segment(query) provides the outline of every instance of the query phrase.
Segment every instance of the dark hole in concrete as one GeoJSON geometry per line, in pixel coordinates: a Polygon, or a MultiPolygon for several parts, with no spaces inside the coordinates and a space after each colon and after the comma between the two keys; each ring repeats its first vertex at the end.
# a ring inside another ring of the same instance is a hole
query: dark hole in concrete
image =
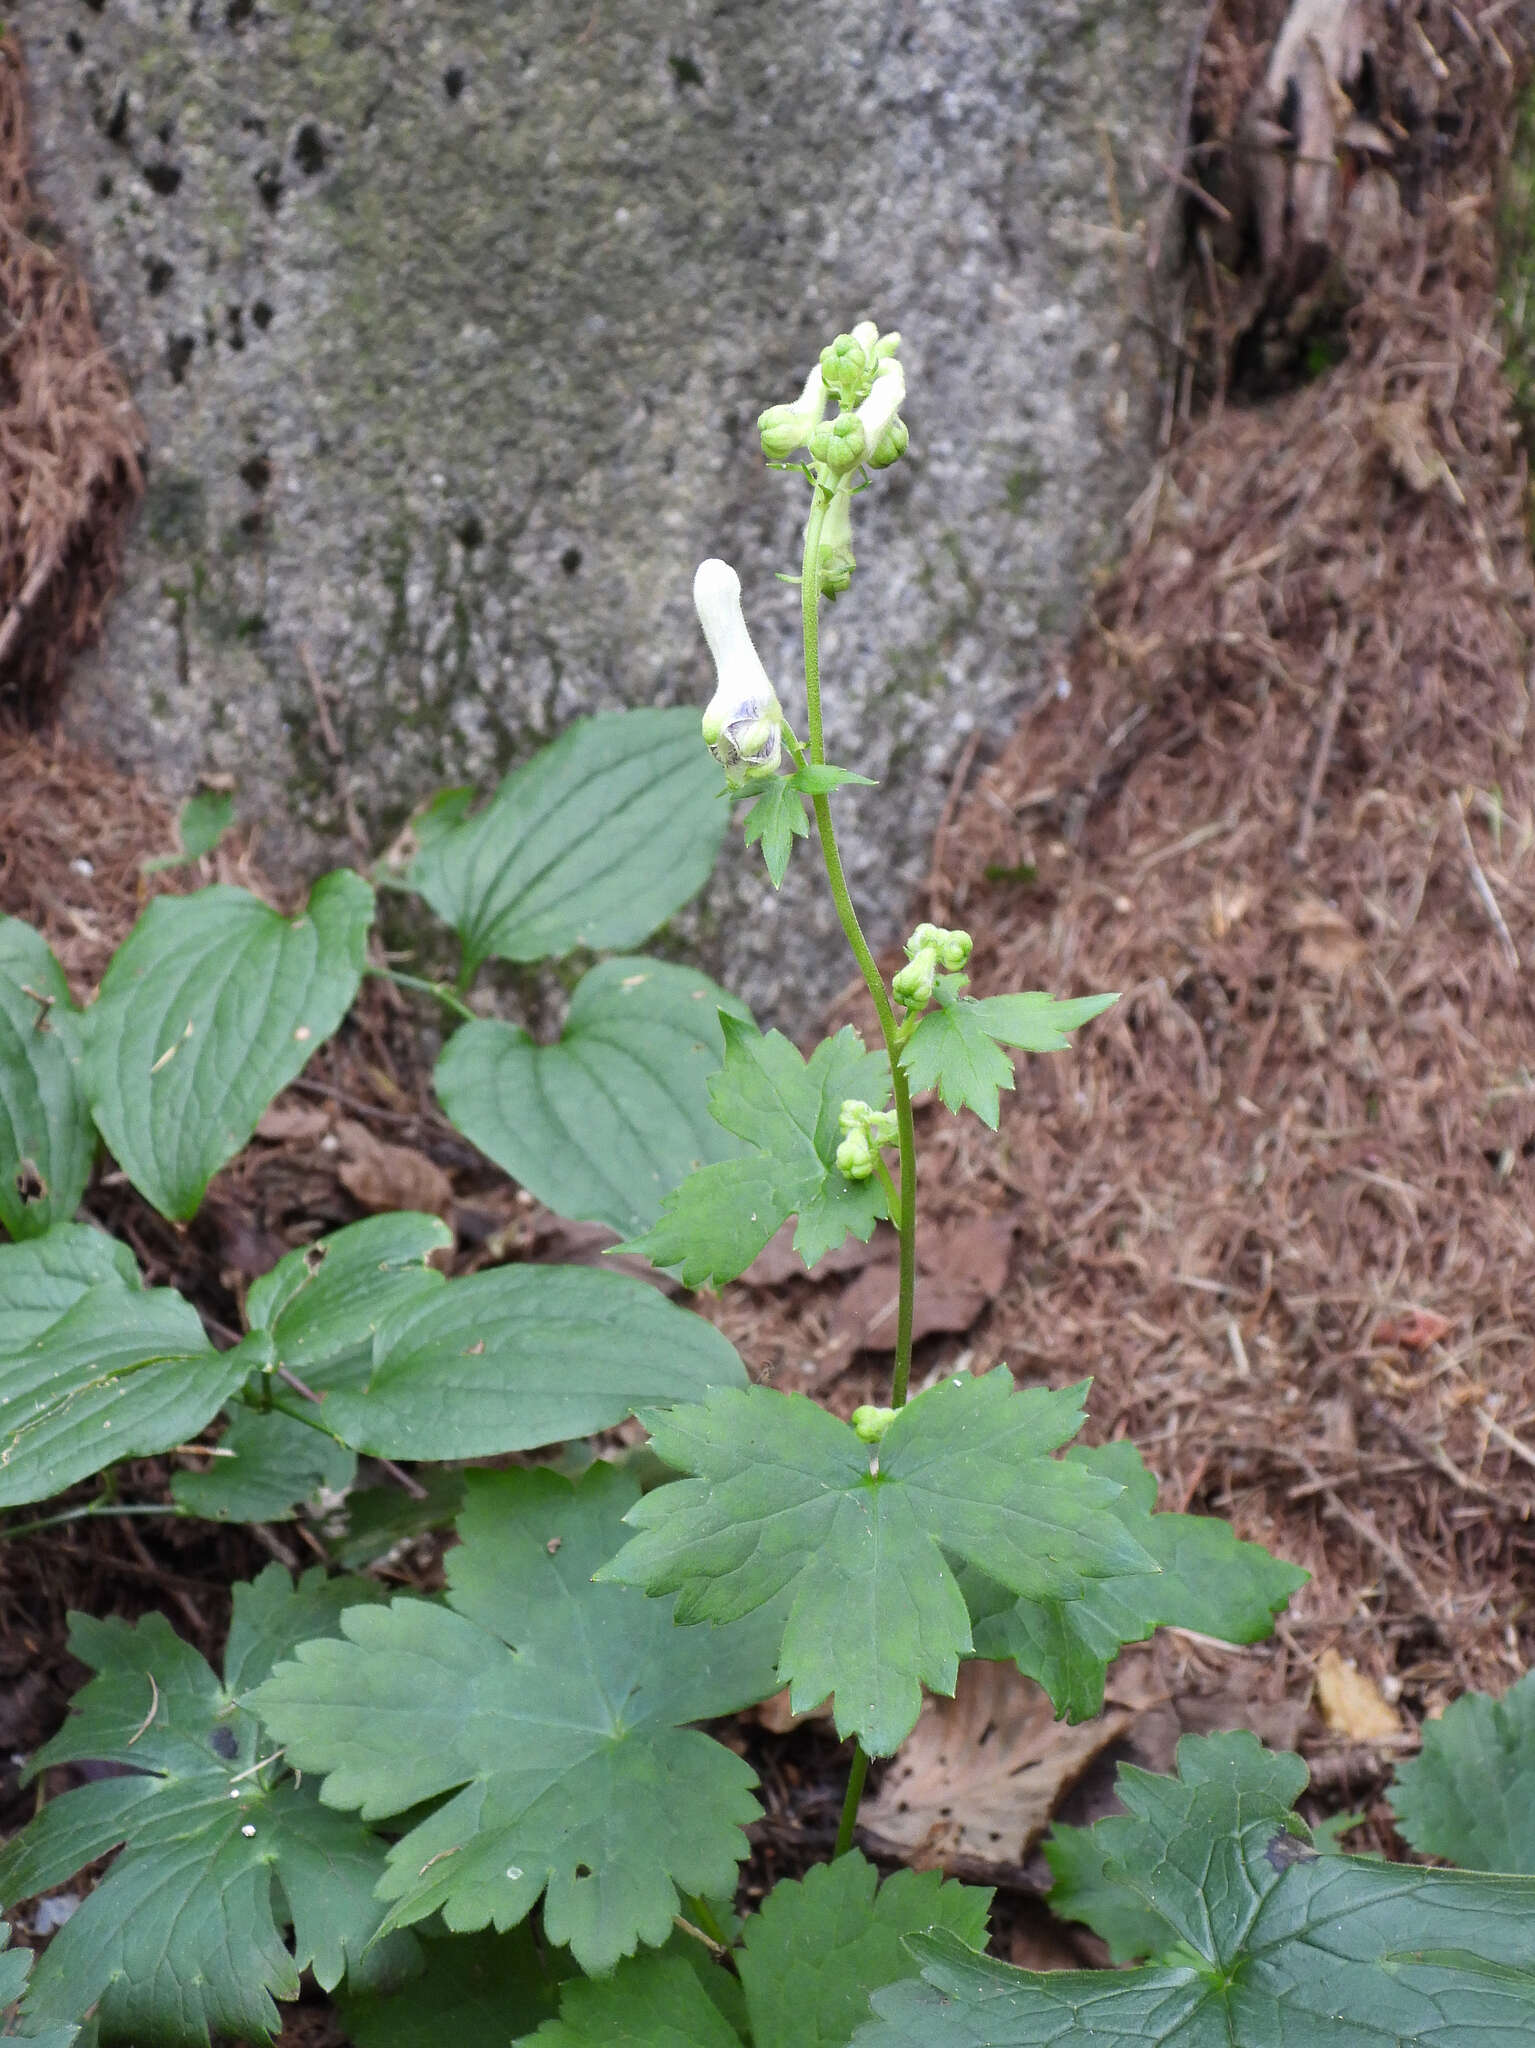
{"type": "Polygon", "coordinates": [[[144,165],[143,174],[151,189],[161,196],[168,197],[174,195],[182,181],[183,174],[179,166],[167,163],[144,165]]]}
{"type": "Polygon", "coordinates": [[[255,493],[264,492],[270,485],[272,474],[271,461],[265,453],[257,453],[242,464],[239,470],[240,479],[255,493]]]}
{"type": "Polygon", "coordinates": [[[258,195],[265,208],[274,215],[279,208],[283,194],[283,187],[280,175],[275,167],[269,165],[261,168],[255,175],[255,183],[258,195]]]}
{"type": "Polygon", "coordinates": [[[169,147],[172,141],[174,132],[174,124],[168,120],[158,125],[157,136],[162,146],[169,147]]]}
{"type": "Polygon", "coordinates": [[[273,317],[273,308],[263,299],[259,299],[252,305],[251,314],[253,324],[264,333],[270,325],[273,317]]]}
{"type": "Polygon", "coordinates": [[[455,529],[455,536],[466,551],[472,552],[483,544],[485,537],[484,525],[476,514],[469,513],[460,521],[455,529]]]}
{"type": "Polygon", "coordinates": [[[668,60],[677,88],[704,86],[705,82],[704,74],[694,58],[686,54],[672,54],[668,60]]]}
{"type": "Polygon", "coordinates": [[[104,132],[109,141],[120,146],[125,142],[128,133],[129,119],[129,98],[126,89],[119,92],[110,114],[105,123],[104,132]]]}
{"type": "Polygon", "coordinates": [[[263,533],[266,527],[266,518],[263,510],[256,508],[242,515],[238,523],[239,529],[245,536],[256,537],[263,533]]]}
{"type": "Polygon", "coordinates": [[[235,305],[226,309],[229,347],[238,352],[245,348],[245,337],[243,323],[243,307],[235,305]]]}
{"type": "Polygon", "coordinates": [[[98,198],[105,200],[112,197],[115,189],[113,180],[110,174],[103,173],[98,179],[96,189],[98,198]]]}
{"type": "Polygon", "coordinates": [[[175,276],[175,269],[173,263],[162,257],[155,257],[146,262],[146,279],[147,289],[150,296],[159,296],[165,291],[175,276]]]}
{"type": "Polygon", "coordinates": [[[71,53],[78,56],[84,52],[84,40],[77,30],[70,29],[66,34],[66,46],[71,53]]]}
{"type": "Polygon", "coordinates": [[[226,24],[232,29],[239,29],[251,18],[255,11],[255,0],[228,0],[225,15],[226,24]]]}
{"type": "Polygon", "coordinates": [[[560,556],[560,565],[565,574],[574,576],[580,568],[583,558],[581,550],[574,546],[570,546],[560,556]]]}
{"type": "Polygon", "coordinates": [[[443,73],[443,86],[445,94],[450,101],[458,101],[467,83],[465,70],[461,66],[452,65],[443,73]]]}
{"type": "Polygon", "coordinates": [[[267,132],[267,121],[262,117],[255,114],[247,113],[241,117],[240,124],[241,131],[253,134],[261,138],[265,138],[267,132]]]}
{"type": "Polygon", "coordinates": [[[301,125],[296,134],[293,147],[294,160],[301,172],[312,177],[323,171],[328,160],[328,149],[318,125],[311,121],[301,125]]]}
{"type": "Polygon", "coordinates": [[[186,335],[177,335],[169,341],[166,353],[167,366],[172,382],[178,385],[182,383],[196,345],[194,337],[186,335]]]}
{"type": "Polygon", "coordinates": [[[105,0],[86,0],[86,5],[94,12],[99,14],[104,11],[105,0]]]}

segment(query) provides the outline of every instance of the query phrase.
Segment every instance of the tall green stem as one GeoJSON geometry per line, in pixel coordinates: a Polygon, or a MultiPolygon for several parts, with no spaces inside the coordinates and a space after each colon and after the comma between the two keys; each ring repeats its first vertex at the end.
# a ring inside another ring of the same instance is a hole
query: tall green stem
{"type": "MultiPolygon", "coordinates": [[[[890,1063],[900,1162],[900,1200],[898,1217],[899,1269],[896,1341],[892,1380],[892,1406],[899,1409],[907,1401],[910,1375],[915,1279],[916,1164],[914,1123],[909,1088],[899,1060],[898,1028],[890,998],[852,904],[836,840],[828,799],[818,794],[812,802],[828,880],[841,926],[871,994],[890,1063]]],[[[820,533],[831,499],[824,486],[816,484],[805,535],[802,571],[802,622],[810,760],[820,766],[825,760],[819,669],[818,625],[819,591],[818,560],[820,533]]]]}
{"type": "MultiPolygon", "coordinates": [[[[839,921],[871,995],[889,1060],[899,1148],[899,1202],[893,1217],[898,1231],[899,1265],[896,1343],[892,1379],[892,1406],[898,1409],[906,1404],[910,1377],[915,1277],[916,1164],[914,1123],[909,1088],[900,1064],[897,1024],[888,992],[852,905],[826,795],[814,795],[812,803],[827,876],[839,921]]],[[[816,482],[805,532],[801,577],[803,646],[810,762],[820,766],[826,763],[819,675],[819,542],[831,498],[823,483],[816,482]]],[[[833,1859],[851,1850],[858,1809],[869,1769],[868,1753],[856,1741],[833,1859]]]]}

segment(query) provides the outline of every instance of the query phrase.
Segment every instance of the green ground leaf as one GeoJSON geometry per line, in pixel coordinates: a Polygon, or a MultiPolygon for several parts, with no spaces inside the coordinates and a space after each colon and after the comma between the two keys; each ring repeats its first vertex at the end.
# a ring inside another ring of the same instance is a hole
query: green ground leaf
{"type": "Polygon", "coordinates": [[[543,1895],[543,1929],[589,1972],[607,1971],[640,1943],[665,1943],[682,1894],[731,1895],[746,1842],[740,1828],[758,1813],[751,1770],[730,1751],[685,1724],[736,1710],[772,1692],[774,1628],[765,1618],[724,1630],[676,1631],[670,1603],[592,1581],[593,1570],[611,1554],[638,1483],[619,1469],[596,1464],[574,1484],[547,1469],[470,1473],[459,1547],[449,1552],[446,1606],[411,1598],[344,1616],[345,1641],[308,1643],[256,1693],[252,1702],[303,1769],[326,1774],[325,1800],[371,1819],[400,1814],[424,1801],[446,1800],[394,1845],[381,1889],[397,1925],[440,1911],[454,1931],[517,1925],[543,1895]]]}
{"type": "Polygon", "coordinates": [[[764,1035],[729,1017],[723,1021],[725,1064],[710,1082],[710,1109],[717,1123],[755,1149],[746,1157],[702,1167],[667,1198],[655,1227],[626,1246],[661,1267],[680,1267],[684,1285],[721,1284],[740,1275],[788,1216],[799,1216],[794,1244],[808,1268],[852,1233],[865,1243],[887,1210],[880,1180],[851,1181],[835,1167],[842,1100],[854,1097],[880,1109],[890,1096],[889,1069],[883,1054],[871,1054],[851,1026],[822,1042],[807,1062],[777,1030],[764,1035]]]}
{"type": "Polygon", "coordinates": [[[747,1923],[738,1965],[750,2019],[753,2048],[844,2048],[857,2024],[868,2017],[870,1993],[918,1972],[902,1937],[935,1928],[948,1929],[970,1949],[984,1948],[991,1891],[943,1881],[939,1872],[900,1871],[878,1886],[876,1868],[855,1852],[811,1868],[802,1881],[779,1881],[747,1923]]]}
{"type": "Polygon", "coordinates": [[[1101,1712],[1107,1670],[1124,1645],[1146,1639],[1157,1626],[1180,1626],[1229,1642],[1251,1643],[1268,1637],[1276,1615],[1309,1576],[1254,1544],[1241,1542],[1220,1519],[1154,1512],[1158,1486],[1131,1443],[1117,1442],[1097,1447],[1072,1447],[1066,1460],[1123,1487],[1112,1510],[1156,1565],[1153,1570],[1092,1580],[1075,1600],[1017,1601],[1005,1590],[972,1570],[961,1575],[979,1657],[1012,1661],[1047,1690],[1058,1714],[1076,1723],[1101,1712]]]}
{"type": "Polygon", "coordinates": [[[463,1508],[464,1474],[455,1466],[425,1465],[414,1475],[424,1494],[420,1498],[396,1484],[354,1489],[348,1496],[341,1517],[326,1522],[325,1535],[334,1560],[344,1570],[359,1570],[388,1554],[398,1544],[450,1526],[463,1508]]]}
{"type": "Polygon", "coordinates": [[[474,1274],[392,1313],[380,1327],[365,1388],[329,1393],[322,1408],[325,1425],[364,1453],[406,1460],[480,1457],[577,1438],[614,1425],[648,1402],[695,1402],[710,1388],[742,1385],[746,1374],[731,1344],[703,1319],[670,1303],[647,1283],[623,1275],[574,1267],[519,1265],[474,1274]]]}
{"type": "MultiPolygon", "coordinates": [[[[156,1454],[196,1436],[259,1361],[250,1341],[222,1354],[210,1346],[195,1310],[173,1290],[139,1291],[126,1285],[116,1266],[109,1278],[89,1287],[41,1330],[12,1348],[18,1326],[8,1323],[0,1333],[0,1508],[41,1500],[121,1459],[156,1454]]],[[[16,1250],[41,1249],[44,1239],[16,1250]]]]}
{"type": "Polygon", "coordinates": [[[950,1935],[918,1935],[910,1941],[926,1983],[898,1985],[874,1996],[880,2019],[854,2036],[859,2048],[1036,2048],[1078,2040],[1176,2048],[1461,2048],[1519,2048],[1535,2027],[1535,1879],[1426,1869],[1316,1853],[1289,1808],[1307,1776],[1298,1758],[1270,1756],[1246,1734],[1183,1739],[1177,1779],[1122,1769],[1119,1792],[1130,1810],[1088,1830],[1098,1873],[1085,1895],[1069,1892],[1051,1902],[1099,1927],[1113,1927],[1104,1903],[1117,1890],[1165,1960],[1125,1972],[1031,1974],[974,1956],[950,1935]]]}
{"type": "Polygon", "coordinates": [[[525,961],[564,956],[576,949],[622,950],[640,942],[700,890],[713,867],[727,822],[726,807],[715,801],[717,774],[700,740],[697,713],[690,708],[619,711],[575,722],[549,747],[507,777],[482,811],[431,833],[408,871],[407,882],[460,937],[468,973],[491,957],[525,961]]]}
{"type": "Polygon", "coordinates": [[[593,1982],[574,1978],[565,1986],[558,2015],[516,2045],[521,2048],[632,2048],[741,2048],[741,2037],[710,1998],[697,1970],[679,1954],[643,1955],[622,1963],[612,1976],[593,1982]]]}
{"type": "Polygon", "coordinates": [[[323,1490],[335,1494],[344,1492],[355,1478],[357,1455],[306,1422],[281,1410],[260,1411],[239,1404],[230,1407],[228,1426],[206,1471],[176,1473],[171,1480],[171,1496],[182,1507],[204,1518],[234,1522],[264,1522],[291,1519],[297,1508],[323,1490]]]}
{"type": "Polygon", "coordinates": [[[383,1321],[407,1308],[439,1299],[445,1276],[427,1262],[434,1253],[452,1246],[453,1234],[438,1218],[408,1211],[368,1218],[288,1254],[250,1288],[246,1309],[250,1329],[271,1331],[276,1361],[314,1391],[355,1390],[366,1385],[373,1362],[374,1340],[383,1321]]]}
{"type": "Polygon", "coordinates": [[[234,819],[234,797],[227,791],[203,790],[193,795],[183,806],[177,820],[178,852],[142,860],[139,870],[146,875],[174,868],[198,860],[215,849],[234,819]]]}
{"type": "Polygon", "coordinates": [[[760,1388],[712,1394],[706,1402],[643,1417],[662,1460],[692,1477],[645,1495],[626,1518],[638,1531],[601,1576],[677,1595],[679,1621],[735,1621],[785,1593],[789,1601],[779,1663],[796,1711],[834,1695],[836,1729],[877,1755],[892,1753],[916,1722],[923,1686],[952,1695],[959,1658],[973,1649],[969,1618],[948,1557],[968,1560],[1017,1594],[1039,1599],[1078,1598],[1092,1578],[1148,1567],[1148,1556],[1109,1508],[1119,1489],[1085,1469],[1047,1455],[1077,1433],[1083,1389],[1017,1391],[1005,1369],[983,1377],[947,1379],[899,1412],[879,1446],[876,1477],[869,1448],[850,1427],[806,1398],[760,1388]]]}
{"type": "Polygon", "coordinates": [[[1535,1875],[1535,1673],[1528,1673],[1499,1699],[1471,1691],[1450,1704],[1441,1718],[1423,1723],[1421,1754],[1399,1766],[1389,1794],[1400,1832],[1415,1850],[1470,1868],[1535,1875]]]}
{"type": "MultiPolygon", "coordinates": [[[[26,1949],[9,1949],[10,1929],[4,1922],[0,1922],[0,1955],[0,2014],[21,1998],[34,1959],[26,1949]]],[[[75,2024],[69,2024],[30,2035],[34,2048],[70,2048],[80,2030],[75,2024]]],[[[7,2023],[0,2031],[2,2038],[16,2038],[16,2029],[7,2023]]]]}
{"type": "Polygon", "coordinates": [[[73,1216],[88,1181],[96,1145],[95,1129],[77,1078],[73,1026],[78,1020],[65,976],[43,938],[21,920],[0,916],[0,1224],[14,1239],[33,1238],[73,1216]]]}
{"type": "Polygon", "coordinates": [[[637,1234],[655,1223],[663,1198],[700,1165],[736,1156],[744,1148],[708,1114],[706,1084],[725,1056],[720,1011],[752,1027],[750,1011],[709,979],[688,968],[631,956],[606,960],[583,978],[573,995],[564,1029],[556,1043],[542,1047],[516,1025],[490,1019],[464,1026],[449,1040],[437,1066],[433,1085],[452,1123],[497,1164],[559,1215],[605,1222],[622,1234],[637,1234]]]}
{"type": "Polygon", "coordinates": [[[55,1799],[0,1854],[0,1898],[12,1903],[63,1883],[82,1865],[126,1845],[37,1963],[20,2014],[28,2031],[75,2020],[97,2003],[105,2041],[205,2044],[212,2030],[248,2040],[269,2038],[280,2022],[272,1999],[296,1997],[303,1967],[328,1988],[362,1964],[376,1977],[409,1964],[413,1943],[373,1943],[383,1910],[373,1895],[385,1850],[360,1824],[325,1809],[275,1761],[253,1770],[276,1746],[237,1695],[300,1640],[334,1628],[342,1604],[378,1599],[381,1590],[367,1581],[330,1581],[313,1571],[297,1586],[274,1564],[252,1584],[237,1586],[224,1683],[158,1614],[131,1625],[74,1616],[69,1646],[98,1673],[81,1691],[65,1728],[31,1760],[28,1778],[58,1762],[117,1762],[135,1774],[88,1783],[55,1799]],[[291,1950],[279,1927],[292,1921],[291,1950]]]}
{"type": "Polygon", "coordinates": [[[1061,1001],[1039,991],[976,999],[963,994],[964,977],[942,977],[936,991],[939,1007],[923,1016],[900,1058],[913,1092],[934,1088],[951,1112],[968,1106],[994,1131],[1000,1118],[999,1089],[1014,1087],[1013,1063],[1001,1046],[1041,1053],[1069,1047],[1069,1033],[1119,1000],[1111,993],[1061,1001]]]}
{"type": "Polygon", "coordinates": [[[375,900],[368,884],[350,870],[337,870],[316,883],[305,912],[290,922],[245,890],[221,884],[186,896],[152,900],[109,965],[96,1001],[84,1020],[83,1087],[99,1129],[132,1182],[163,1215],[180,1222],[194,1216],[211,1175],[248,1141],[262,1112],[341,1023],[359,985],[375,900]]]}
{"type": "Polygon", "coordinates": [[[357,2048],[506,2048],[513,2036],[530,2033],[556,2012],[563,1978],[541,1951],[530,1929],[525,1924],[504,1934],[485,1932],[422,1942],[425,1960],[422,1973],[388,1993],[356,1994],[344,1987],[334,1999],[348,2039],[357,2048]]]}
{"type": "Polygon", "coordinates": [[[0,1362],[21,1354],[94,1286],[110,1282],[137,1291],[141,1280],[132,1254],[126,1246],[91,1226],[62,1222],[41,1237],[13,1245],[0,1245],[0,1362]]]}

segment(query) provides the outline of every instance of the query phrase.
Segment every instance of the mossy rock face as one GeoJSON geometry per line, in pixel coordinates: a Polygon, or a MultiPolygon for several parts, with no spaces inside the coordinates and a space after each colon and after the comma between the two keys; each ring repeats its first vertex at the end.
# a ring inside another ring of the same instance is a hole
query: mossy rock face
{"type": "MultiPolygon", "coordinates": [[[[82,729],[177,790],[204,769],[234,773],[268,861],[308,869],[342,849],[335,787],[317,732],[307,662],[326,682],[369,826],[381,839],[437,783],[492,780],[578,714],[617,703],[704,702],[713,682],[689,604],[695,562],[720,553],[740,568],[755,638],[795,716],[797,596],[772,576],[796,568],[801,487],[762,465],[752,426],[759,408],[794,393],[821,342],[865,315],[903,330],[913,453],[858,504],[858,577],[823,631],[830,755],[888,782],[843,803],[853,884],[883,939],[906,913],[956,754],[973,728],[1003,735],[1144,477],[1157,364],[1133,316],[1201,0],[989,0],[867,11],[811,0],[794,10],[651,0],[588,9],[565,0],[416,0],[408,8],[351,0],[22,0],[11,8],[32,68],[41,187],[89,269],[105,334],[130,373],[152,435],[154,480],[102,651],[76,673],[70,712],[82,729]]],[[[703,956],[770,1018],[802,1028],[846,972],[809,859],[777,900],[739,858],[724,868],[697,928],[703,956]]]]}

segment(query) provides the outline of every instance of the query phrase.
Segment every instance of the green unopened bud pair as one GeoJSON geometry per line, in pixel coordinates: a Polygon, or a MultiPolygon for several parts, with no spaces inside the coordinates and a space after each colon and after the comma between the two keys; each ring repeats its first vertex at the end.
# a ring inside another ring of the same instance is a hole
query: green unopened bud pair
{"type": "Polygon", "coordinates": [[[908,965],[897,973],[892,982],[892,992],[897,1002],[908,1010],[924,1009],[932,1000],[939,972],[957,973],[963,970],[974,948],[971,935],[961,930],[950,930],[926,923],[917,926],[906,943],[908,965]]]}
{"type": "Polygon", "coordinates": [[[897,332],[880,335],[874,322],[866,320],[825,347],[796,402],[768,407],[757,419],[764,455],[771,461],[787,461],[803,446],[832,478],[846,477],[862,462],[875,469],[887,467],[905,453],[909,434],[898,413],[905,394],[904,374],[895,358],[901,342],[897,332]],[[829,420],[824,416],[832,396],[839,402],[839,413],[829,420]]]}
{"type": "Polygon", "coordinates": [[[818,363],[810,373],[799,399],[793,403],[772,406],[759,415],[758,426],[764,455],[771,461],[786,461],[799,449],[805,446],[823,418],[829,396],[820,367],[818,363]]]}
{"type": "Polygon", "coordinates": [[[702,736],[734,790],[777,774],[780,768],[784,719],[777,695],[750,638],[741,610],[739,578],[733,568],[718,559],[702,562],[695,576],[694,601],[716,668],[717,688],[702,718],[702,736]]]}
{"type": "Polygon", "coordinates": [[[880,1147],[897,1142],[897,1120],[894,1111],[876,1111],[868,1103],[855,1099],[847,1099],[840,1105],[838,1127],[844,1134],[835,1156],[836,1167],[850,1180],[869,1179],[877,1169],[880,1147]]]}

